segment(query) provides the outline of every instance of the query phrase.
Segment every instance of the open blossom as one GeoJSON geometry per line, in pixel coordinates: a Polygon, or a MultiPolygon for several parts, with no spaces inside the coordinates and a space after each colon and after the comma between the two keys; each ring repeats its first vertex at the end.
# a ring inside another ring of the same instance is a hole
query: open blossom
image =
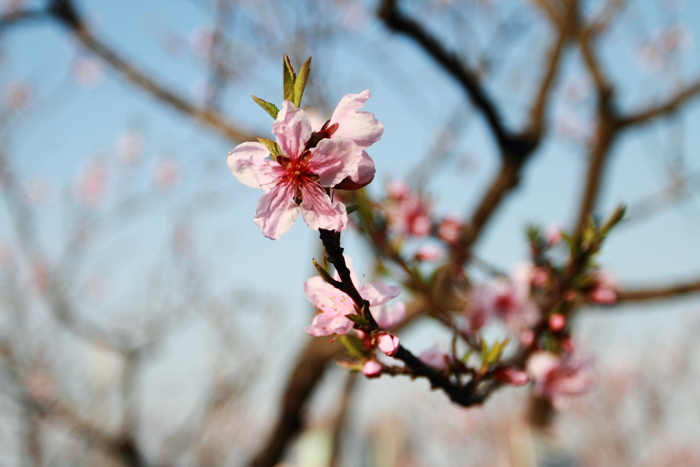
{"type": "Polygon", "coordinates": [[[387,203],[386,212],[389,225],[391,229],[402,235],[420,237],[427,236],[430,232],[431,226],[430,211],[430,207],[426,200],[411,191],[405,182],[393,182],[388,188],[389,197],[387,203]]]}
{"type": "Polygon", "coordinates": [[[484,326],[490,319],[495,317],[504,321],[511,331],[515,333],[521,328],[533,323],[537,317],[537,309],[528,301],[529,289],[516,281],[503,280],[479,284],[473,287],[471,294],[471,301],[467,313],[469,327],[473,330],[477,330],[484,326]]]}
{"type": "Polygon", "coordinates": [[[527,371],[534,382],[534,393],[548,399],[557,410],[565,410],[568,406],[571,397],[584,394],[589,391],[594,382],[593,374],[590,369],[590,360],[584,360],[568,354],[561,356],[542,350],[533,353],[527,361],[527,371]]]}
{"type": "Polygon", "coordinates": [[[264,193],[258,202],[254,220],[267,238],[277,239],[290,228],[300,213],[309,227],[315,230],[322,229],[340,231],[347,227],[347,216],[345,207],[341,202],[332,200],[329,188],[354,188],[340,185],[347,180],[368,183],[374,175],[374,164],[363,150],[381,137],[383,127],[371,114],[357,110],[370,95],[366,90],[363,94],[344,96],[330,121],[318,132],[313,132],[309,116],[289,101],[284,101],[272,128],[282,154],[269,160],[270,152],[263,143],[246,142],[233,149],[227,156],[227,164],[234,175],[243,183],[249,186],[263,189],[264,193]],[[372,176],[367,180],[369,171],[372,176]]]}
{"type": "MultiPolygon", "coordinates": [[[[356,314],[355,305],[350,297],[325,281],[321,276],[315,276],[304,283],[304,291],[308,300],[321,312],[314,317],[311,325],[306,328],[306,332],[313,336],[328,336],[334,334],[347,334],[353,327],[353,322],[345,317],[350,314],[356,314]]],[[[383,305],[400,294],[401,288],[397,286],[388,286],[381,282],[370,284],[360,287],[356,276],[351,268],[351,277],[362,298],[368,301],[370,305],[370,311],[381,328],[386,329],[394,326],[402,320],[406,309],[402,303],[390,308],[383,305]]],[[[346,262],[350,268],[350,261],[346,257],[346,262]]],[[[336,280],[339,279],[336,272],[336,280]]]]}

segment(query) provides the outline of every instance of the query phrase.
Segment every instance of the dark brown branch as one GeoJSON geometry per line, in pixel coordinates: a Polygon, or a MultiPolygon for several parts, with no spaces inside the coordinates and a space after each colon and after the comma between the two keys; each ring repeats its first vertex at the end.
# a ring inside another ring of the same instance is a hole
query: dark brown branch
{"type": "Polygon", "coordinates": [[[622,303],[635,302],[673,298],[700,292],[700,280],[696,280],[680,284],[656,288],[647,288],[623,290],[618,292],[618,302],[622,303]]]}
{"type": "Polygon", "coordinates": [[[500,148],[507,154],[520,154],[531,150],[532,142],[509,132],[503,124],[503,120],[497,107],[487,94],[479,81],[477,74],[464,63],[455,52],[448,51],[440,42],[431,35],[416,21],[408,17],[399,9],[397,0],[384,0],[381,4],[379,11],[379,16],[390,30],[406,35],[414,40],[448,73],[459,82],[474,104],[483,114],[494,134],[500,148]]]}
{"type": "Polygon", "coordinates": [[[92,34],[85,26],[71,0],[54,0],[51,4],[49,10],[50,14],[75,33],[78,40],[87,48],[99,56],[109,64],[127,80],[144,90],[162,102],[180,112],[190,116],[201,123],[214,129],[227,138],[235,142],[252,141],[257,140],[252,134],[245,130],[241,130],[239,125],[228,120],[220,114],[211,110],[197,108],[196,106],[134,66],[115,51],[92,34]]]}

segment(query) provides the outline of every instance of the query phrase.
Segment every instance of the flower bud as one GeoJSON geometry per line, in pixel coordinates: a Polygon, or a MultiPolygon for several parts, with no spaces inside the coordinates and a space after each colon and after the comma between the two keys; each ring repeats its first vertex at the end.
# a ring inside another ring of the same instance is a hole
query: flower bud
{"type": "Polygon", "coordinates": [[[391,356],[395,355],[399,348],[400,342],[399,338],[392,334],[384,332],[379,332],[376,337],[377,344],[380,350],[386,354],[387,356],[391,356]]]}
{"type": "Polygon", "coordinates": [[[371,378],[375,378],[380,376],[382,372],[382,365],[378,362],[374,360],[369,360],[365,362],[363,367],[362,372],[366,377],[371,378]]]}
{"type": "Polygon", "coordinates": [[[562,314],[556,313],[551,315],[550,315],[548,323],[550,330],[557,332],[563,330],[566,325],[566,318],[562,314]]]}

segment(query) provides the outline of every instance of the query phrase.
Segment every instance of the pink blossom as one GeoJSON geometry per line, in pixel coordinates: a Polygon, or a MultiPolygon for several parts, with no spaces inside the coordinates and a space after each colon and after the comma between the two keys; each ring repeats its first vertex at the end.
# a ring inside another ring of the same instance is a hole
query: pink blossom
{"type": "Polygon", "coordinates": [[[25,108],[31,99],[32,95],[32,88],[27,83],[19,81],[14,81],[6,84],[4,91],[4,97],[7,107],[11,110],[20,110],[25,108]]]}
{"type": "Polygon", "coordinates": [[[375,177],[375,164],[365,150],[380,139],[384,130],[384,125],[379,122],[372,113],[360,110],[371,96],[368,89],[358,94],[348,94],[341,99],[328,122],[321,127],[320,132],[328,132],[328,138],[346,138],[352,140],[361,151],[361,156],[356,171],[336,185],[336,189],[355,190],[368,185],[375,177]]]}
{"type": "Polygon", "coordinates": [[[427,236],[430,232],[431,227],[430,210],[429,204],[421,197],[411,191],[405,183],[401,182],[395,182],[388,188],[389,196],[386,209],[387,218],[390,228],[401,235],[420,237],[427,236]]]}
{"type": "Polygon", "coordinates": [[[419,261],[424,261],[428,262],[437,261],[443,258],[444,252],[440,249],[432,245],[422,245],[419,249],[414,258],[419,261]]]}
{"type": "Polygon", "coordinates": [[[119,136],[115,144],[118,160],[125,165],[132,165],[136,163],[141,156],[143,144],[142,136],[138,133],[133,131],[127,131],[119,136]]]}
{"type": "Polygon", "coordinates": [[[595,303],[604,304],[614,304],[617,300],[617,292],[618,284],[616,278],[609,273],[605,272],[598,272],[596,275],[596,282],[592,289],[588,293],[589,299],[595,303]]]}
{"type": "MultiPolygon", "coordinates": [[[[290,228],[300,212],[309,227],[315,230],[322,229],[341,231],[347,227],[347,216],[345,207],[340,201],[333,201],[326,189],[337,185],[346,178],[356,174],[362,157],[362,150],[352,139],[341,137],[321,139],[314,148],[306,149],[312,134],[311,122],[305,112],[289,101],[285,101],[272,128],[283,155],[271,160],[266,158],[271,154],[262,143],[246,142],[233,149],[227,156],[227,163],[233,174],[243,183],[249,186],[263,189],[264,193],[258,202],[254,220],[267,238],[277,239],[290,228]]],[[[327,127],[326,134],[338,131],[339,127],[327,127]]]]}
{"type": "Polygon", "coordinates": [[[493,378],[497,381],[514,386],[521,386],[525,384],[530,380],[526,372],[517,369],[509,365],[502,365],[495,368],[492,373],[493,378]]]}
{"type": "Polygon", "coordinates": [[[400,343],[400,339],[395,335],[385,332],[381,332],[376,335],[377,346],[388,356],[394,356],[399,349],[400,343]]]}
{"type": "Polygon", "coordinates": [[[562,230],[560,225],[556,223],[552,223],[547,226],[544,233],[545,235],[545,239],[548,245],[551,246],[558,244],[562,239],[562,230]]]}
{"type": "Polygon", "coordinates": [[[382,365],[375,360],[369,360],[364,363],[363,367],[362,372],[366,377],[371,378],[375,378],[381,376],[382,370],[382,365]]]}
{"type": "Polygon", "coordinates": [[[158,162],[154,169],[153,176],[153,182],[158,188],[165,189],[170,189],[176,187],[180,181],[181,175],[181,170],[180,163],[176,160],[169,157],[158,162]]]}
{"type": "Polygon", "coordinates": [[[534,393],[551,401],[554,407],[559,410],[565,410],[568,406],[571,397],[584,394],[589,391],[594,382],[593,376],[590,370],[591,362],[574,357],[569,354],[561,356],[542,350],[533,353],[527,361],[527,371],[534,382],[534,393]]]}
{"type": "Polygon", "coordinates": [[[108,177],[109,172],[106,162],[100,158],[94,158],[82,169],[78,176],[74,190],[76,198],[87,207],[95,209],[101,204],[104,199],[107,187],[108,177]]]}
{"type": "Polygon", "coordinates": [[[102,81],[104,72],[103,69],[102,64],[98,58],[91,56],[79,58],[75,61],[73,71],[74,78],[77,83],[83,86],[93,88],[97,86],[102,81]]]}
{"type": "Polygon", "coordinates": [[[190,32],[189,39],[190,46],[192,53],[196,56],[204,58],[209,56],[214,45],[215,40],[215,36],[214,32],[210,27],[200,26],[190,32]]]}
{"type": "Polygon", "coordinates": [[[441,371],[447,371],[448,365],[452,360],[449,355],[443,352],[436,348],[433,348],[422,351],[418,358],[426,365],[436,370],[441,371]]]}
{"type": "Polygon", "coordinates": [[[471,330],[481,329],[493,316],[499,318],[506,322],[511,332],[516,332],[518,329],[533,323],[536,319],[537,312],[534,306],[528,300],[528,292],[507,280],[501,280],[490,283],[485,283],[474,286],[472,290],[470,306],[467,311],[467,316],[471,330]]]}
{"type": "Polygon", "coordinates": [[[555,314],[550,315],[548,321],[549,328],[553,331],[556,332],[560,331],[564,329],[566,325],[566,318],[562,314],[558,313],[553,313],[555,314]]]}
{"type": "Polygon", "coordinates": [[[438,237],[448,244],[452,245],[456,244],[459,239],[462,227],[462,223],[458,218],[454,217],[446,217],[440,224],[438,228],[438,237]]]}
{"type": "MultiPolygon", "coordinates": [[[[315,276],[305,282],[304,291],[308,300],[321,312],[315,316],[311,324],[306,328],[306,332],[313,336],[326,336],[334,334],[347,334],[353,327],[354,323],[344,316],[351,314],[356,314],[355,305],[350,297],[325,281],[321,276],[315,276]]],[[[351,276],[362,298],[368,301],[370,305],[370,311],[381,328],[389,328],[394,326],[403,319],[405,308],[401,303],[392,308],[381,307],[387,302],[400,294],[401,288],[397,286],[387,286],[381,282],[358,287],[359,282],[351,268],[351,276]]],[[[346,257],[346,263],[351,267],[351,261],[346,257]]],[[[336,274],[336,280],[340,279],[336,274]]]]}

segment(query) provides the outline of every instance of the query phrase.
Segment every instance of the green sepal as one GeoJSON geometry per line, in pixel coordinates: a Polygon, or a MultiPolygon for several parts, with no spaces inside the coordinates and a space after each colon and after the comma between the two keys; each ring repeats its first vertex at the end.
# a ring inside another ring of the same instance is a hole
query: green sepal
{"type": "Polygon", "coordinates": [[[364,361],[367,357],[365,352],[365,348],[361,341],[355,336],[345,335],[340,335],[339,338],[341,342],[346,349],[352,356],[364,361]]]}
{"type": "Polygon", "coordinates": [[[350,361],[341,359],[339,359],[335,361],[337,365],[353,372],[361,372],[364,366],[364,364],[359,362],[350,361]]]}
{"type": "Polygon", "coordinates": [[[277,156],[282,155],[282,153],[281,149],[277,143],[276,142],[266,138],[257,137],[258,141],[266,146],[270,152],[274,159],[277,156]]]}
{"type": "Polygon", "coordinates": [[[294,102],[295,98],[295,85],[296,75],[293,67],[289,58],[287,54],[284,54],[283,59],[283,90],[284,100],[286,100],[294,102]]]}
{"type": "Polygon", "coordinates": [[[310,71],[311,56],[307,60],[301,67],[298,74],[295,79],[294,84],[294,104],[298,107],[300,107],[302,98],[307,82],[310,71]]]}
{"type": "Polygon", "coordinates": [[[346,206],[346,212],[348,215],[358,210],[359,210],[359,206],[356,205],[346,206]]]}
{"type": "Polygon", "coordinates": [[[276,120],[279,110],[274,104],[273,104],[257,97],[256,95],[251,96],[256,103],[260,106],[269,114],[276,120]]]}
{"type": "Polygon", "coordinates": [[[366,317],[356,314],[348,314],[344,316],[354,323],[361,327],[368,326],[369,322],[366,317]]]}
{"type": "Polygon", "coordinates": [[[321,277],[328,283],[332,284],[337,281],[332,278],[327,269],[327,267],[325,268],[318,264],[315,259],[312,259],[314,266],[321,277]]]}

